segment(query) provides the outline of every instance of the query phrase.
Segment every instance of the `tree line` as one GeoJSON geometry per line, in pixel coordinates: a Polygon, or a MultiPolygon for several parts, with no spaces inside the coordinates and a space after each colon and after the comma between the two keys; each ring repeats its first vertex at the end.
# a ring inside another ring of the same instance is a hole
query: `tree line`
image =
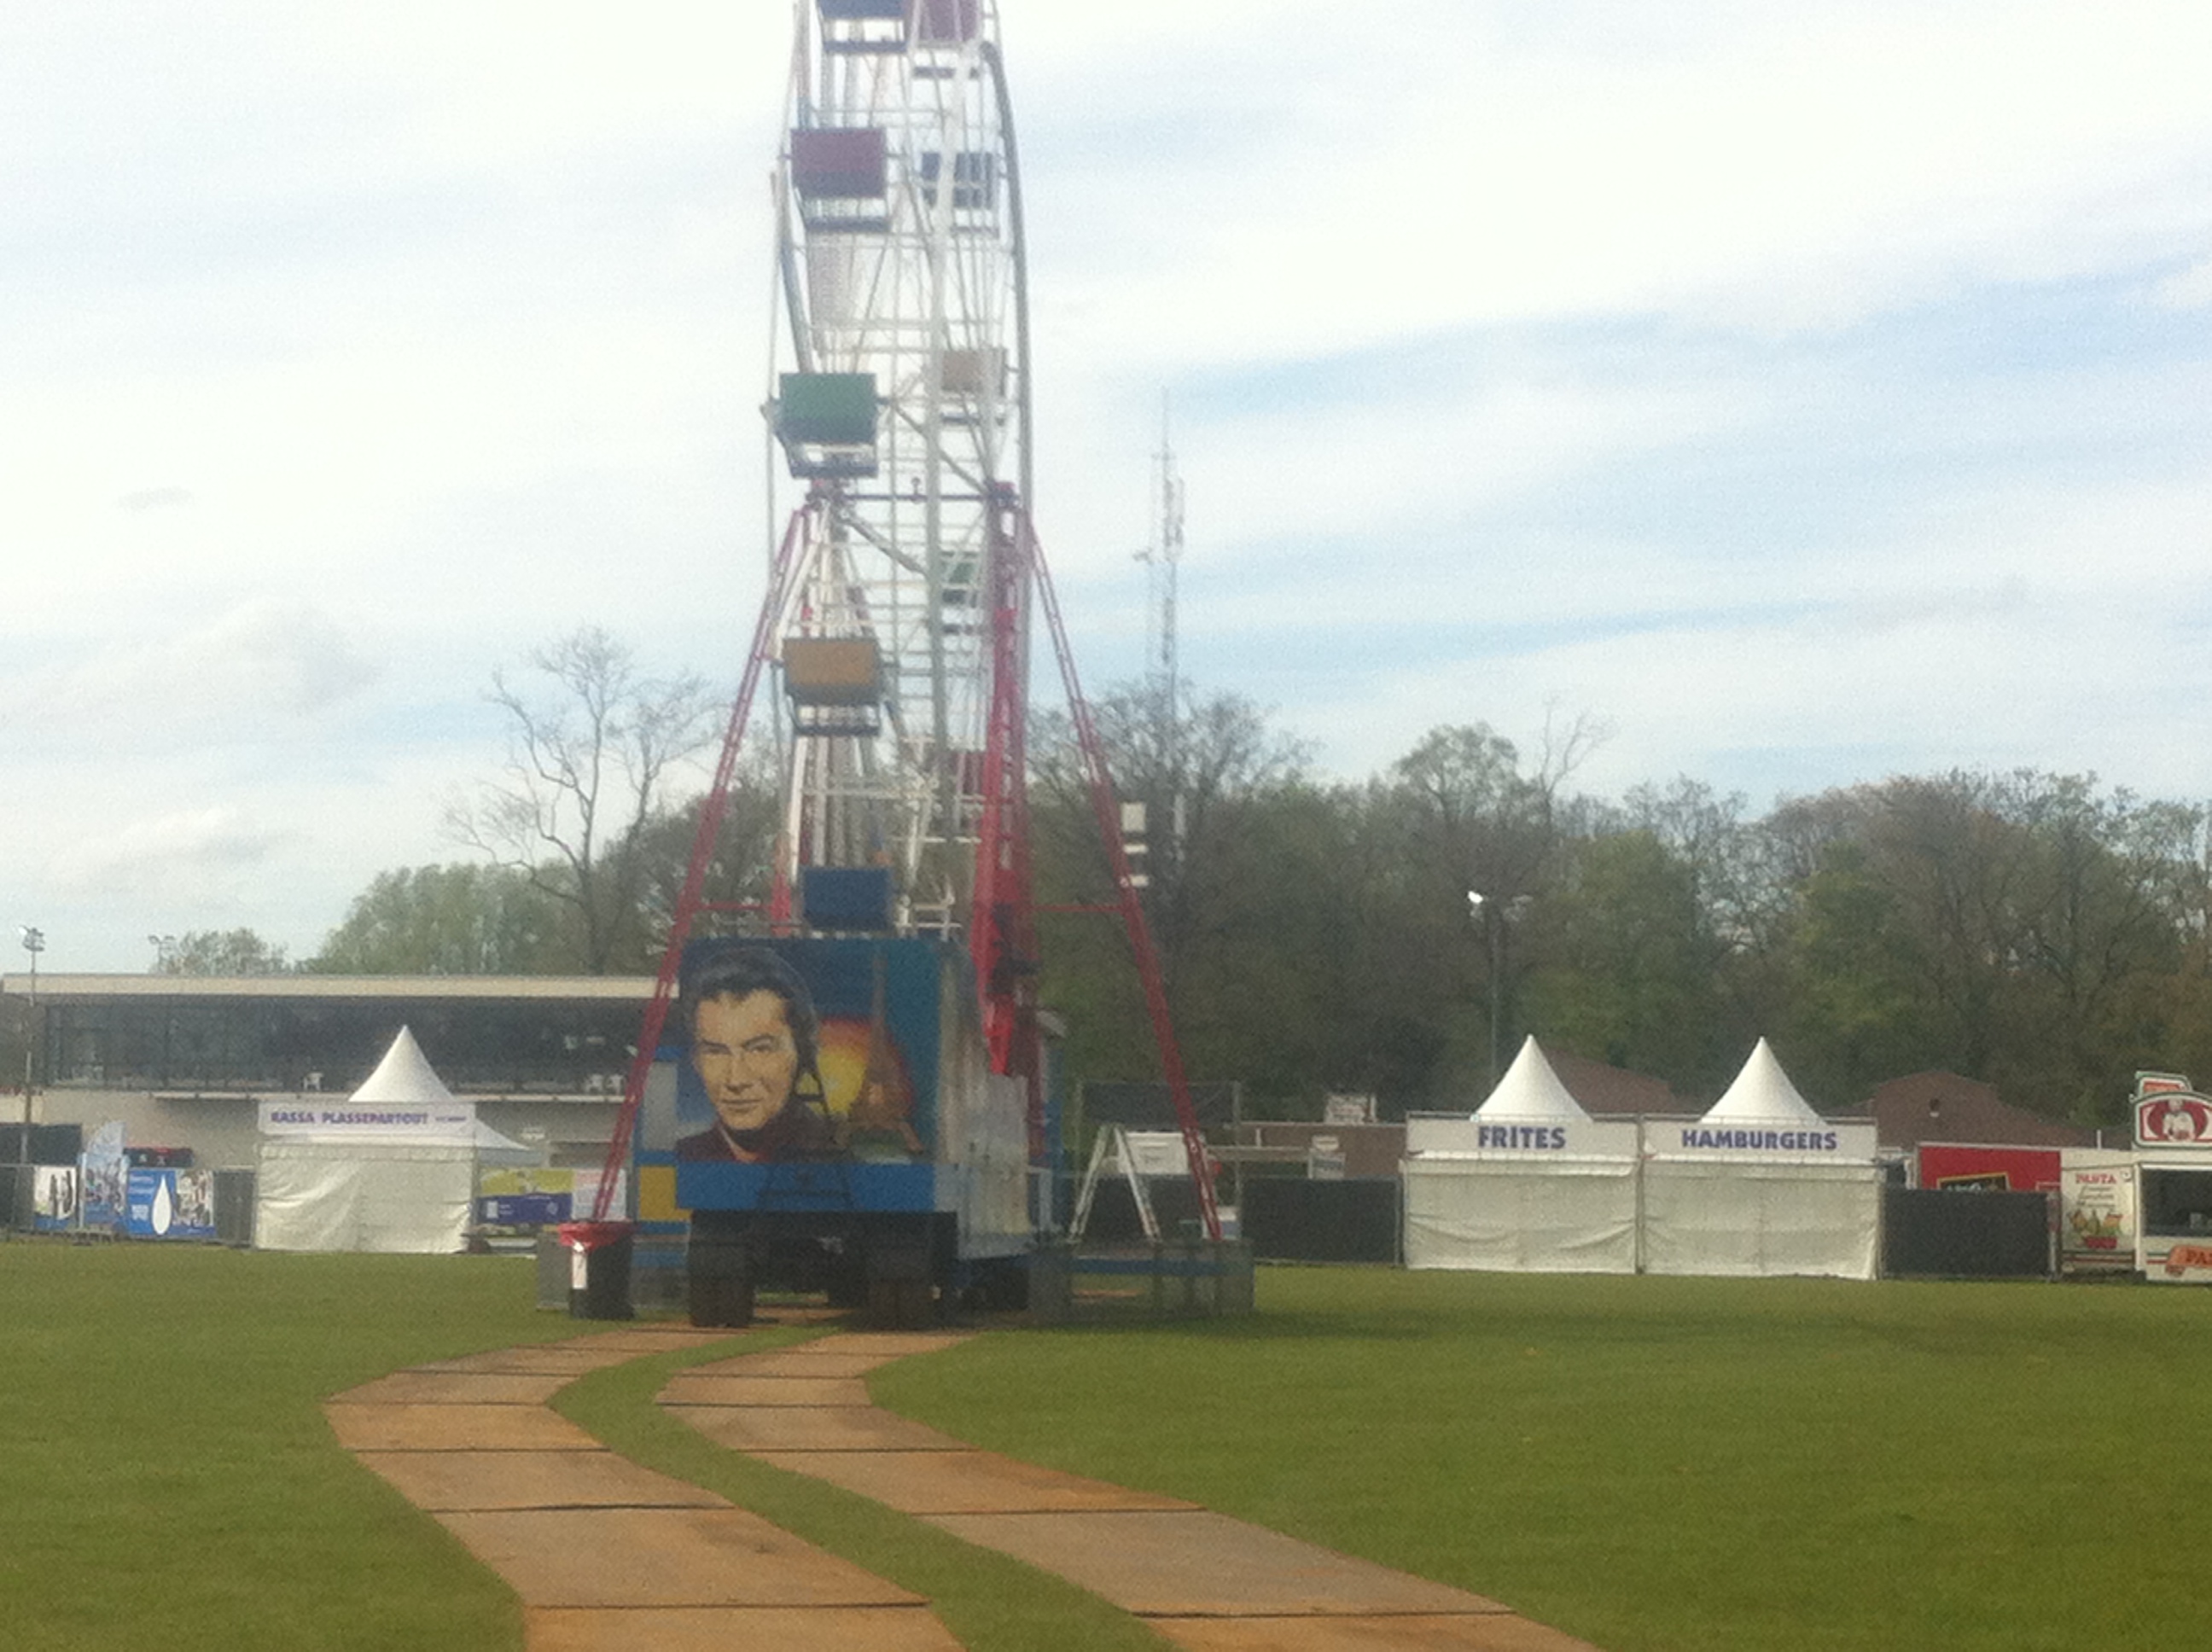
{"type": "MultiPolygon", "coordinates": [[[[1899,776],[1781,800],[1763,814],[1692,778],[1597,799],[1573,785],[1600,732],[1584,721],[1548,726],[1528,750],[1480,721],[1437,727],[1382,772],[1358,783],[1328,778],[1259,706],[1231,694],[1169,693],[1151,682],[1111,690],[1092,707],[1123,800],[1145,804],[1146,904],[1187,1067],[1197,1078],[1240,1079],[1254,1108],[1297,1116],[1332,1090],[1374,1093],[1386,1114],[1475,1103],[1522,1037],[1663,1078],[1692,1099],[1716,1095],[1763,1035],[1816,1106],[1850,1109],[1886,1078],[1935,1067],[1992,1082],[2014,1103],[2084,1122],[2117,1121],[2135,1069],[2212,1070],[2212,810],[2035,770],[1899,776]]],[[[720,701],[696,679],[648,679],[619,643],[587,629],[532,657],[533,692],[494,679],[514,740],[504,768],[449,816],[450,835],[476,858],[380,872],[313,956],[295,966],[246,930],[165,942],[156,968],[199,973],[635,973],[655,968],[694,838],[688,762],[717,736],[720,701]]],[[[1066,719],[1042,717],[1030,739],[1038,900],[1044,999],[1064,1016],[1074,1077],[1152,1077],[1149,1032],[1066,719]]],[[[766,763],[741,774],[708,884],[712,899],[737,905],[764,899],[778,805],[766,763]]]]}
{"type": "MultiPolygon", "coordinates": [[[[2212,810],[2100,787],[2094,777],[2026,770],[1901,776],[1782,800],[1765,814],[1687,777],[1608,800],[1575,793],[1571,779],[1595,736],[1586,725],[1550,730],[1531,754],[1481,723],[1437,727],[1381,774],[1357,785],[1319,779],[1249,703],[1219,695],[1171,716],[1155,688],[1112,695],[1099,714],[1125,789],[1182,828],[1149,847],[1153,921],[1187,1064],[1294,1104],[1329,1089],[1375,1093],[1388,1112],[1476,1103],[1522,1037],[1666,1079],[1691,1099],[1717,1096],[1759,1036],[1769,1036],[1802,1090],[1829,1112],[1855,1108],[1885,1078],[1936,1067],[1990,1082],[2014,1103],[2084,1123],[2118,1121],[2136,1069],[2212,1067],[2212,810]]],[[[1086,1066],[1135,1035],[1135,998],[1079,943],[1048,951],[1048,997],[1089,1011],[1071,1032],[1086,1066]]],[[[1046,759],[1053,877],[1097,896],[1103,884],[1081,870],[1066,780],[1046,759]]]]}

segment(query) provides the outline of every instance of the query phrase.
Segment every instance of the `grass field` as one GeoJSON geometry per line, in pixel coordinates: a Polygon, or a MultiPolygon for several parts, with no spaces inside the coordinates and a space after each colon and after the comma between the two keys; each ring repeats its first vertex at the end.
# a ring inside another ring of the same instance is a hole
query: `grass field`
{"type": "Polygon", "coordinates": [[[0,1242],[0,1644],[12,1652],[159,1645],[295,1652],[304,1649],[520,1648],[521,1617],[510,1593],[429,1521],[337,1448],[317,1406],[321,1398],[411,1362],[573,1333],[568,1321],[533,1310],[530,1265],[505,1259],[276,1255],[193,1247],[0,1242]]]}
{"type": "MultiPolygon", "coordinates": [[[[2207,1639],[2200,1511],[2212,1504],[2212,1418],[2199,1396],[2212,1357],[2212,1296],[2176,1289],[1414,1275],[1379,1269],[1269,1269],[1255,1319],[1187,1327],[1001,1333],[880,1372],[875,1391],[896,1408],[1014,1455],[1168,1492],[1494,1596],[1609,1649],[2194,1647],[2207,1639]]],[[[0,1243],[6,1410],[0,1417],[0,1643],[9,1650],[210,1642],[228,1648],[515,1648],[520,1617],[503,1587],[335,1446],[316,1406],[323,1396],[411,1362],[587,1329],[533,1309],[528,1264],[500,1260],[276,1256],[193,1248],[0,1243]]],[[[562,1406],[619,1445],[703,1482],[946,1602],[948,1621],[977,1646],[1139,1644],[1133,1621],[863,1503],[716,1451],[653,1410],[659,1370],[607,1372],[568,1391],[562,1406]]]]}
{"type": "Polygon", "coordinates": [[[979,1443],[1122,1483],[1185,1496],[1266,1525],[1486,1594],[1608,1649],[2043,1649],[2212,1644],[2212,1594],[2200,1539],[2212,1500],[2212,1295],[2153,1287],[1573,1278],[1279,1268],[1261,1274],[1261,1314],[1246,1321],[1136,1332],[1059,1331],[993,1338],[878,1374],[881,1400],[979,1443]]]}

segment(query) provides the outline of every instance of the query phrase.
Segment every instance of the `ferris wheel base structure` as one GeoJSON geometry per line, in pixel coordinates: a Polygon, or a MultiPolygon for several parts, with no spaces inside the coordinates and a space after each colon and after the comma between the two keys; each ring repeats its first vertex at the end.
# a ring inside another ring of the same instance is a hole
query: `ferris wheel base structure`
{"type": "Polygon", "coordinates": [[[1051,1226],[1052,1158],[1034,1165],[1028,1085],[991,1069],[965,950],[927,937],[849,933],[703,939],[687,947],[682,976],[693,986],[679,1038],[667,1051],[637,1138],[640,1182],[672,1181],[674,1205],[690,1214],[687,1292],[695,1324],[744,1325],[759,1290],[824,1293],[834,1306],[869,1309],[878,1320],[902,1328],[930,1321],[947,1306],[971,1299],[1009,1308],[1026,1303],[1027,1258],[1037,1232],[1051,1226]],[[770,1038],[795,1031],[791,1090],[777,1114],[753,1130],[730,1127],[747,1102],[743,1079],[731,1083],[715,1065],[730,1034],[765,1029],[770,1038]],[[714,1003],[763,1012],[744,1026],[716,1022],[714,1003]]]}

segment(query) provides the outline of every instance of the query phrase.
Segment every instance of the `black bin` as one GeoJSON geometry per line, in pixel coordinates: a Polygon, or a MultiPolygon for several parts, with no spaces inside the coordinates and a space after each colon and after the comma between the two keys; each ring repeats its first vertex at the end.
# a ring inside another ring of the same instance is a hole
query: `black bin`
{"type": "Polygon", "coordinates": [[[574,1319],[626,1320],[634,1317],[629,1290],[634,1245],[634,1224],[621,1221],[562,1223],[558,1229],[560,1241],[570,1260],[569,1313],[574,1319]]]}

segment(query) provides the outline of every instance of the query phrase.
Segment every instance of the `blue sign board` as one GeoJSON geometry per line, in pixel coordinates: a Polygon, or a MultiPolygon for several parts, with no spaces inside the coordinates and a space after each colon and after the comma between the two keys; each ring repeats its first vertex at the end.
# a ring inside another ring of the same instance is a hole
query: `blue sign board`
{"type": "Polygon", "coordinates": [[[214,1207],[214,1178],[211,1171],[133,1167],[128,1173],[124,1231],[130,1236],[151,1239],[212,1240],[216,1236],[214,1207]]]}

